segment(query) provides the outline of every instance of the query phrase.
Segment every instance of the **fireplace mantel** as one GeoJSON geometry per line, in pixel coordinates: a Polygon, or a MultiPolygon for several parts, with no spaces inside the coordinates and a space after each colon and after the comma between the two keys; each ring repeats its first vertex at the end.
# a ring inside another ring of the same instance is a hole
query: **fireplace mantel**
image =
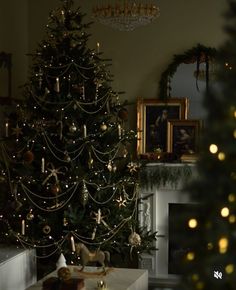
{"type": "Polygon", "coordinates": [[[168,269],[168,252],[169,254],[168,245],[168,228],[169,206],[170,203],[191,203],[188,193],[184,191],[184,186],[196,176],[196,166],[192,163],[148,163],[142,168],[140,176],[141,176],[140,193],[142,202],[140,203],[139,214],[140,223],[148,230],[156,231],[158,236],[157,238],[156,245],[157,251],[154,251],[152,255],[147,254],[143,254],[140,264],[140,268],[148,269],[150,281],[169,281],[169,282],[178,280],[179,276],[177,275],[169,274],[168,269]]]}

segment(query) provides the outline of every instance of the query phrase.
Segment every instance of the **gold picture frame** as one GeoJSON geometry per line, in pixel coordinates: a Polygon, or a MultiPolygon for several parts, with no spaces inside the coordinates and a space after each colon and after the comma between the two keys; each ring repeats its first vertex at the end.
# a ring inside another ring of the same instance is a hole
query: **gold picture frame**
{"type": "Polygon", "coordinates": [[[159,150],[162,152],[167,152],[167,121],[174,119],[187,119],[188,109],[188,98],[184,97],[180,98],[169,98],[165,100],[157,99],[148,99],[138,98],[137,105],[137,154],[139,155],[148,154],[159,150]],[[160,124],[159,121],[165,119],[165,121],[160,124]],[[163,117],[164,113],[166,115],[163,117]]]}
{"type": "Polygon", "coordinates": [[[199,137],[202,124],[201,120],[170,120],[167,124],[167,132],[168,137],[167,146],[167,152],[172,153],[176,155],[181,158],[188,160],[192,159],[191,156],[195,158],[199,153],[199,137]]]}

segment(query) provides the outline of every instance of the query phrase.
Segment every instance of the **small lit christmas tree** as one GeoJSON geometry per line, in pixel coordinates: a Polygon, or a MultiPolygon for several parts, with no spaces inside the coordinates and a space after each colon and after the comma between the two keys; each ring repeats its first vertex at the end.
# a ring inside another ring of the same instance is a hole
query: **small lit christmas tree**
{"type": "Polygon", "coordinates": [[[83,16],[79,8],[73,9],[73,0],[63,0],[61,7],[50,13],[46,36],[33,55],[33,64],[28,83],[24,87],[24,100],[9,117],[5,125],[5,137],[1,144],[2,154],[2,167],[1,186],[2,198],[1,221],[1,239],[9,237],[13,242],[16,240],[25,247],[35,247],[39,257],[50,257],[61,252],[65,254],[68,263],[78,263],[76,249],[77,243],[82,243],[92,250],[101,249],[109,251],[112,257],[116,253],[124,258],[130,257],[130,252],[141,252],[152,249],[152,242],[155,238],[155,233],[146,232],[138,227],[137,214],[139,164],[132,159],[132,145],[136,138],[135,132],[127,128],[128,113],[125,102],[120,102],[118,94],[111,89],[111,76],[107,68],[107,62],[102,59],[99,44],[94,50],[87,47],[89,35],[86,31],[91,24],[82,24],[83,16]]]}
{"type": "MultiPolygon", "coordinates": [[[[236,225],[236,141],[236,69],[236,1],[229,1],[229,11],[226,19],[230,21],[226,28],[229,38],[225,44],[219,51],[218,59],[219,63],[219,89],[210,90],[206,94],[204,103],[208,113],[202,139],[202,151],[198,165],[199,178],[192,182],[189,188],[190,195],[196,206],[195,211],[186,213],[182,212],[179,216],[182,220],[182,226],[178,227],[183,231],[187,230],[187,234],[181,237],[181,231],[177,239],[187,251],[182,264],[182,280],[178,289],[185,290],[196,289],[233,290],[236,286],[236,237],[235,233],[236,225]]],[[[180,225],[178,217],[175,222],[180,225]]]]}

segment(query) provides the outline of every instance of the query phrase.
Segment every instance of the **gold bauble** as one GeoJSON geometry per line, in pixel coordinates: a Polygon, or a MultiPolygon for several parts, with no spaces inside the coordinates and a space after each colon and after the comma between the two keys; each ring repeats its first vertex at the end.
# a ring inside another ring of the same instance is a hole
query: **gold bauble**
{"type": "Polygon", "coordinates": [[[50,190],[52,194],[57,195],[61,190],[59,185],[57,184],[55,184],[51,186],[50,190]]]}
{"type": "Polygon", "coordinates": [[[69,131],[72,133],[75,133],[77,130],[77,126],[76,128],[75,124],[73,124],[69,127],[69,131]]]}
{"type": "Polygon", "coordinates": [[[28,221],[29,220],[30,221],[34,219],[34,214],[31,212],[29,212],[26,217],[28,221]]]}
{"type": "Polygon", "coordinates": [[[129,237],[128,240],[132,247],[133,246],[139,246],[141,243],[141,239],[140,235],[135,232],[132,232],[129,237]]]}
{"type": "Polygon", "coordinates": [[[100,128],[102,131],[106,131],[107,129],[107,125],[103,122],[100,126],[100,128]]]}
{"type": "Polygon", "coordinates": [[[29,164],[33,162],[32,161],[34,160],[34,155],[32,151],[26,151],[23,156],[24,162],[29,163],[29,164]]]}

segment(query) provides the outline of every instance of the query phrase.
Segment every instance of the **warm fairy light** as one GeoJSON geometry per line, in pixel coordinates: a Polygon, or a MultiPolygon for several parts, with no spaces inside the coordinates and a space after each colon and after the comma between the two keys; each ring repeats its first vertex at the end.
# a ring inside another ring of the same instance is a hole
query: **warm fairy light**
{"type": "Polygon", "coordinates": [[[97,53],[101,52],[100,51],[100,44],[101,43],[97,42],[97,53]]]}
{"type": "Polygon", "coordinates": [[[226,217],[229,216],[229,208],[225,207],[221,209],[221,215],[222,217],[226,217]]]}
{"type": "Polygon", "coordinates": [[[232,274],[234,271],[234,265],[232,264],[228,264],[225,268],[225,272],[228,274],[232,274]]]}
{"type": "Polygon", "coordinates": [[[221,152],[219,152],[218,155],[218,159],[221,161],[225,160],[225,153],[221,152]]]}
{"type": "Polygon", "coordinates": [[[195,274],[192,275],[192,280],[194,281],[198,281],[199,279],[199,275],[195,273],[195,274]]]}
{"type": "Polygon", "coordinates": [[[236,128],[233,133],[234,138],[236,138],[236,128]]]}
{"type": "Polygon", "coordinates": [[[213,244],[212,243],[208,243],[207,246],[207,247],[208,250],[212,250],[213,248],[213,244]]]}
{"type": "Polygon", "coordinates": [[[191,228],[196,228],[197,226],[197,220],[193,218],[188,221],[188,226],[191,228]]]}
{"type": "Polygon", "coordinates": [[[204,289],[204,283],[200,281],[198,283],[197,281],[196,288],[197,290],[201,290],[204,289]]]}
{"type": "Polygon", "coordinates": [[[230,215],[228,219],[229,221],[229,223],[235,223],[236,221],[236,216],[234,215],[230,215]]]}
{"type": "Polygon", "coordinates": [[[209,147],[209,151],[213,154],[217,153],[218,151],[218,146],[215,144],[211,144],[209,147]]]}
{"type": "Polygon", "coordinates": [[[230,202],[235,202],[236,198],[235,194],[231,193],[230,195],[229,193],[228,200],[230,202]]]}
{"type": "Polygon", "coordinates": [[[188,252],[187,255],[187,260],[191,261],[194,260],[195,256],[194,252],[188,252]]]}
{"type": "Polygon", "coordinates": [[[219,252],[222,254],[227,252],[228,244],[228,239],[224,237],[220,239],[218,243],[219,248],[219,252]]]}

